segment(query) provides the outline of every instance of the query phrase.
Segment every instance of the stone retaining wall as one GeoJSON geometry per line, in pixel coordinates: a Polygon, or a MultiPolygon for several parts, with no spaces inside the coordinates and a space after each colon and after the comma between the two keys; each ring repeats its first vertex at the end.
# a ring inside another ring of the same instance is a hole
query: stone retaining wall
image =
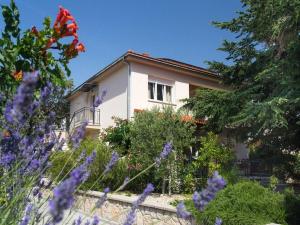
{"type": "MultiPolygon", "coordinates": [[[[186,221],[178,218],[176,214],[176,208],[170,205],[166,206],[155,205],[154,203],[150,203],[146,201],[146,202],[141,205],[137,211],[136,222],[137,225],[178,225],[176,224],[185,225],[195,225],[194,221],[186,221]]],[[[132,203],[136,200],[136,196],[132,197],[120,195],[112,194],[113,195],[108,195],[108,199],[105,203],[100,209],[96,209],[93,214],[95,214],[104,219],[111,221],[116,222],[116,224],[122,224],[124,221],[131,207],[132,203]]],[[[85,193],[79,192],[76,196],[76,208],[85,212],[90,212],[95,205],[96,201],[101,197],[103,193],[94,191],[90,191],[85,193]]]]}

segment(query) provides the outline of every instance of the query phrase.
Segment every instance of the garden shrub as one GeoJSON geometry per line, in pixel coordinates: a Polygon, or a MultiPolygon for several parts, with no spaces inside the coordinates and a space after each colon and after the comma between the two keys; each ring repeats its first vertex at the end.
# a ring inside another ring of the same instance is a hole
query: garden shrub
{"type": "Polygon", "coordinates": [[[201,146],[199,150],[199,156],[193,161],[192,166],[195,174],[199,170],[204,171],[203,176],[211,176],[214,171],[218,170],[222,175],[226,179],[227,183],[236,183],[238,180],[238,173],[236,169],[233,165],[234,155],[233,150],[227,146],[226,146],[221,143],[218,135],[208,131],[208,135],[200,137],[201,146]]]}
{"type": "Polygon", "coordinates": [[[102,137],[103,141],[108,142],[111,147],[115,149],[122,155],[124,155],[128,153],[128,149],[130,148],[130,123],[128,120],[115,117],[113,117],[115,124],[115,126],[111,126],[107,128],[106,128],[104,133],[102,133],[102,137]]]}
{"type": "Polygon", "coordinates": [[[178,182],[179,177],[184,167],[184,163],[186,154],[195,140],[194,136],[195,126],[193,122],[183,121],[182,116],[178,113],[174,112],[173,108],[167,107],[163,109],[155,108],[136,113],[134,119],[131,123],[130,128],[130,135],[131,147],[129,151],[130,169],[130,173],[134,174],[149,166],[162,150],[162,146],[167,142],[172,142],[174,152],[165,163],[161,166],[159,170],[154,168],[140,177],[140,184],[145,185],[145,182],[151,181],[157,184],[156,186],[161,187],[163,177],[167,178],[171,178],[172,182],[167,185],[171,185],[172,189],[178,191],[179,187],[178,182]]]}
{"type": "Polygon", "coordinates": [[[219,192],[214,200],[208,204],[204,211],[200,212],[194,208],[191,199],[186,203],[190,211],[192,212],[196,219],[198,224],[207,225],[215,224],[215,218],[217,217],[222,218],[224,225],[264,225],[270,223],[287,224],[285,221],[284,196],[281,194],[273,192],[267,188],[262,187],[259,183],[251,181],[241,181],[233,185],[228,185],[225,189],[219,192]]]}
{"type": "Polygon", "coordinates": [[[284,193],[285,203],[286,216],[286,220],[289,225],[299,225],[300,223],[300,196],[299,194],[295,194],[293,190],[291,189],[286,189],[284,193]]]}
{"type": "MultiPolygon", "coordinates": [[[[81,189],[86,190],[90,188],[102,173],[104,170],[106,164],[110,161],[112,151],[110,147],[106,146],[104,143],[99,140],[88,138],[82,142],[79,148],[74,152],[71,150],[56,152],[52,155],[51,159],[52,165],[48,172],[53,180],[60,174],[58,181],[65,177],[76,164],[79,165],[78,160],[82,152],[85,151],[86,155],[90,155],[94,149],[96,152],[96,157],[93,162],[90,169],[90,174],[88,179],[85,183],[81,185],[81,189]],[[68,160],[70,156],[72,159],[68,160]]],[[[111,172],[105,176],[102,180],[94,185],[93,190],[100,191],[105,187],[109,187],[113,190],[119,187],[123,182],[127,174],[127,163],[125,158],[121,158],[111,172]]],[[[86,159],[84,156],[82,160],[86,159]]]]}

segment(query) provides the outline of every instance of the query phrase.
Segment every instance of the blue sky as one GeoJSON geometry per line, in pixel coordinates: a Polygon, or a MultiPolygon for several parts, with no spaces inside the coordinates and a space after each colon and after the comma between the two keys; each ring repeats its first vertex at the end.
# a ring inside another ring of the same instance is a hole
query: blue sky
{"type": "MultiPolygon", "coordinates": [[[[61,5],[69,10],[75,18],[79,26],[79,39],[86,45],[86,52],[81,54],[75,59],[71,60],[70,66],[72,73],[71,77],[74,81],[75,86],[79,85],[102,68],[117,58],[130,49],[140,53],[146,52],[155,57],[163,57],[170,58],[196,65],[206,67],[205,60],[217,60],[221,61],[225,60],[226,55],[222,52],[216,49],[220,46],[223,39],[232,39],[235,37],[228,32],[219,30],[211,25],[211,21],[225,21],[234,17],[236,12],[241,8],[240,0],[125,0],[37,0],[15,0],[18,6],[21,14],[21,27],[28,28],[34,25],[40,27],[45,16],[49,16],[54,20],[58,11],[58,6],[61,5]]],[[[0,0],[0,4],[5,4],[9,2],[8,0],[0,0]]],[[[3,22],[1,19],[0,24],[1,30],[3,27],[3,22]]]]}

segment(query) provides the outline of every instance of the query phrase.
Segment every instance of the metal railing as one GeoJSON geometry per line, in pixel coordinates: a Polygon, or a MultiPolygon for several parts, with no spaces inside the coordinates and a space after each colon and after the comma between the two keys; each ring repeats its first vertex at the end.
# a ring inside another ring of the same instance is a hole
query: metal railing
{"type": "Polygon", "coordinates": [[[80,109],[74,112],[74,113],[72,116],[71,125],[71,129],[80,126],[83,122],[87,121],[88,123],[88,125],[100,126],[100,111],[99,109],[95,109],[88,107],[84,107],[80,109]]]}

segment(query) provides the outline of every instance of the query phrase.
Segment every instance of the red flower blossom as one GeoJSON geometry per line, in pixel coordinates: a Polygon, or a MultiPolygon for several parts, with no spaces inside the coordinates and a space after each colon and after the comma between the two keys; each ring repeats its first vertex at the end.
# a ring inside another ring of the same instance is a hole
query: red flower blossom
{"type": "Polygon", "coordinates": [[[72,58],[73,57],[77,54],[78,54],[78,52],[76,48],[76,47],[78,43],[78,39],[75,38],[66,50],[65,53],[65,54],[68,58],[72,58]]]}
{"type": "Polygon", "coordinates": [[[54,28],[55,32],[61,37],[78,35],[76,33],[78,29],[78,27],[73,17],[68,10],[60,6],[60,10],[57,16],[56,20],[54,24],[54,28]],[[69,25],[68,22],[71,22],[69,25]]]}
{"type": "Polygon", "coordinates": [[[60,6],[59,12],[55,21],[54,25],[54,29],[55,33],[54,37],[50,38],[46,46],[46,49],[50,48],[54,42],[58,41],[61,38],[69,36],[73,36],[74,38],[71,44],[66,48],[64,48],[64,53],[67,58],[71,58],[75,56],[80,52],[84,52],[85,51],[85,47],[82,43],[78,43],[78,37],[77,33],[78,27],[73,17],[68,10],[60,6]]]}
{"type": "Polygon", "coordinates": [[[16,71],[12,73],[12,75],[16,81],[18,81],[22,80],[23,76],[23,72],[21,71],[16,71]]]}
{"type": "Polygon", "coordinates": [[[80,43],[76,46],[76,50],[79,52],[85,52],[85,46],[81,43],[80,43]]]}
{"type": "Polygon", "coordinates": [[[31,34],[32,32],[35,36],[39,36],[39,33],[36,27],[34,25],[31,29],[31,34]]]}

